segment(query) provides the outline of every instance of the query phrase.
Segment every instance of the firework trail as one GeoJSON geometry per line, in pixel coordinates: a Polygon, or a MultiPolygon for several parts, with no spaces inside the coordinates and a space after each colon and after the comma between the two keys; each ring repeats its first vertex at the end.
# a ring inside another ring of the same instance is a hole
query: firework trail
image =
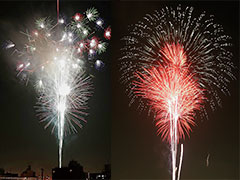
{"type": "Polygon", "coordinates": [[[171,146],[172,158],[172,164],[173,172],[172,176],[175,180],[175,173],[177,150],[177,145],[180,137],[184,137],[184,131],[188,134],[191,129],[190,124],[194,125],[194,121],[195,111],[200,109],[201,106],[204,99],[203,94],[203,90],[199,86],[197,82],[193,79],[193,75],[189,73],[185,63],[186,63],[186,58],[183,52],[181,47],[173,44],[163,48],[163,52],[162,53],[166,55],[166,59],[167,63],[163,65],[158,65],[158,68],[154,67],[151,69],[146,69],[141,73],[136,73],[136,78],[137,80],[133,82],[134,88],[134,93],[139,96],[148,100],[148,104],[156,113],[156,125],[158,128],[158,133],[161,133],[163,139],[168,139],[171,146]]]}
{"type": "MultiPolygon", "coordinates": [[[[177,145],[180,139],[185,138],[185,134],[189,135],[194,122],[195,117],[198,113],[201,117],[207,117],[206,109],[210,107],[213,111],[219,104],[221,106],[220,93],[229,94],[227,87],[228,84],[234,77],[231,70],[235,67],[231,61],[232,53],[227,50],[231,45],[229,36],[225,35],[222,26],[214,22],[213,16],[207,16],[205,12],[194,18],[192,6],[182,9],[180,4],[176,9],[167,7],[153,13],[152,15],[148,14],[140,21],[136,24],[130,26],[129,31],[129,35],[123,38],[125,45],[122,49],[121,68],[122,74],[121,81],[127,85],[127,91],[131,100],[130,104],[137,100],[141,109],[148,107],[150,112],[153,112],[158,134],[170,144],[172,156],[172,179],[176,180],[176,174],[177,164],[176,160],[177,154],[177,145]]],[[[180,170],[181,168],[183,147],[182,146],[178,175],[178,180],[180,177],[180,170]]]]}
{"type": "MultiPolygon", "coordinates": [[[[66,23],[66,19],[60,18],[56,24],[49,18],[43,18],[36,21],[36,28],[30,31],[22,32],[27,38],[27,42],[24,49],[15,49],[19,60],[17,63],[17,76],[22,80],[26,81],[26,85],[30,81],[34,83],[38,94],[38,101],[36,105],[36,112],[41,122],[45,122],[45,128],[52,126],[52,133],[56,130],[59,143],[59,167],[62,168],[62,150],[65,135],[72,132],[77,132],[76,126],[82,128],[82,122],[86,122],[85,118],[88,100],[92,94],[93,85],[92,84],[92,76],[86,71],[95,66],[96,70],[100,70],[104,64],[101,60],[95,58],[98,55],[106,51],[107,43],[111,36],[111,31],[110,27],[104,28],[104,21],[99,16],[98,11],[94,8],[89,8],[84,14],[76,13],[71,19],[69,23],[66,23]],[[101,34],[101,38],[96,36],[101,34]]],[[[11,48],[15,47],[15,43],[9,42],[12,44],[6,47],[11,48]]]]}
{"type": "Polygon", "coordinates": [[[177,175],[178,179],[179,180],[180,179],[181,169],[182,165],[183,153],[183,144],[181,144],[181,150],[180,159],[178,171],[178,177],[177,175]]]}

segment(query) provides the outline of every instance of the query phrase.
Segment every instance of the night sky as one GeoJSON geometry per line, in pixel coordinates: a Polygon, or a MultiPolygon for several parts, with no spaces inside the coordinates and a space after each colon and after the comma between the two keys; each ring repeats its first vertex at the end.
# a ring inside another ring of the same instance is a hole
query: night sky
{"type": "MultiPolygon", "coordinates": [[[[34,106],[36,102],[36,94],[32,84],[25,85],[16,78],[15,64],[16,60],[11,55],[11,51],[5,51],[1,50],[0,55],[0,138],[0,167],[5,169],[7,172],[20,173],[27,168],[28,165],[32,165],[32,169],[38,174],[40,173],[40,168],[44,168],[47,174],[51,176],[51,169],[58,166],[58,143],[55,135],[51,133],[51,129],[44,130],[44,124],[40,123],[35,116],[34,106]]],[[[100,172],[104,168],[104,164],[110,163],[110,147],[111,129],[110,125],[111,112],[110,99],[111,95],[110,80],[110,68],[109,64],[111,47],[102,57],[106,64],[105,69],[101,72],[94,70],[91,72],[96,76],[93,80],[94,86],[94,95],[90,98],[89,105],[89,116],[86,118],[88,122],[84,124],[83,129],[78,129],[79,133],[67,136],[64,141],[63,160],[63,166],[67,166],[70,160],[76,160],[83,166],[86,171],[95,172],[100,172]]],[[[28,28],[34,25],[36,18],[49,16],[56,20],[56,1],[39,1],[35,2],[29,1],[25,2],[17,1],[0,1],[0,38],[1,43],[5,40],[9,39],[21,46],[21,39],[26,38],[20,34],[20,31],[24,31],[28,28]]],[[[99,3],[79,2],[76,1],[72,2],[62,0],[60,6],[60,12],[69,18],[77,12],[83,13],[89,8],[93,7],[97,8],[101,16],[104,20],[106,24],[111,24],[110,7],[110,3],[106,2],[99,3]]]]}
{"type": "MultiPolygon", "coordinates": [[[[119,79],[121,75],[119,71],[119,66],[114,65],[112,69],[112,84],[117,84],[112,88],[113,108],[112,131],[112,175],[113,179],[170,179],[171,175],[170,165],[171,161],[169,147],[166,143],[163,143],[160,137],[156,135],[156,129],[153,122],[153,116],[148,116],[146,111],[138,112],[136,103],[129,107],[130,100],[125,92],[125,86],[120,83],[119,79]]],[[[193,131],[184,143],[184,156],[181,175],[182,179],[239,179],[239,116],[238,112],[239,108],[239,79],[231,82],[229,86],[231,96],[226,97],[222,95],[223,107],[213,112],[209,112],[209,119],[202,122],[198,117],[196,118],[197,126],[193,128],[193,131]],[[206,168],[206,159],[209,152],[210,156],[210,166],[206,168]]],[[[155,1],[151,2],[123,2],[115,3],[113,9],[118,9],[118,11],[114,11],[113,18],[114,26],[113,39],[113,49],[112,53],[115,60],[120,57],[120,49],[124,43],[119,41],[124,35],[128,35],[127,26],[141,20],[144,15],[160,9],[166,5],[170,5],[175,7],[180,3],[155,1]]],[[[219,2],[221,1],[209,2],[181,2],[182,7],[189,6],[193,6],[197,14],[205,11],[209,14],[215,15],[215,21],[223,25],[226,34],[232,36],[234,59],[236,66],[239,64],[239,7],[239,3],[235,2],[219,2]]]]}
{"type": "MultiPolygon", "coordinates": [[[[97,8],[107,24],[111,24],[112,30],[112,38],[107,52],[103,58],[106,63],[106,69],[102,72],[94,72],[95,77],[94,82],[95,92],[89,103],[89,115],[83,129],[79,129],[79,133],[71,135],[65,138],[63,158],[63,165],[66,166],[70,160],[74,159],[84,166],[86,171],[95,172],[101,171],[105,163],[112,163],[112,179],[170,179],[171,175],[170,166],[170,155],[169,146],[157,136],[153,121],[153,116],[148,116],[146,111],[138,112],[136,103],[129,107],[130,100],[125,91],[125,85],[121,84],[119,79],[121,75],[119,69],[120,48],[124,45],[120,40],[123,36],[128,34],[127,26],[140,20],[145,15],[168,5],[175,7],[180,3],[155,1],[147,2],[140,1],[94,2],[60,0],[60,11],[69,17],[73,15],[78,11],[82,12],[93,6],[97,8]]],[[[34,106],[36,102],[36,92],[30,83],[27,87],[16,78],[14,60],[10,54],[1,50],[0,55],[0,157],[0,166],[9,172],[21,173],[29,164],[39,174],[40,168],[44,168],[51,176],[51,169],[58,165],[58,146],[56,138],[49,129],[45,130],[42,125],[35,116],[34,106]]],[[[214,112],[209,112],[209,120],[201,120],[196,118],[197,125],[189,137],[184,142],[184,156],[181,175],[182,179],[239,179],[239,77],[236,69],[236,79],[228,85],[232,96],[222,96],[223,106],[214,112]],[[210,153],[210,166],[206,168],[206,158],[210,153]]],[[[21,42],[19,31],[34,23],[34,18],[47,16],[56,17],[56,1],[23,2],[19,1],[0,1],[0,42],[9,39],[21,42]]],[[[215,16],[215,21],[224,26],[226,34],[231,36],[233,45],[232,49],[234,56],[233,61],[237,67],[239,63],[239,2],[209,2],[189,2],[181,1],[182,6],[193,6],[198,14],[204,11],[215,16]]]]}

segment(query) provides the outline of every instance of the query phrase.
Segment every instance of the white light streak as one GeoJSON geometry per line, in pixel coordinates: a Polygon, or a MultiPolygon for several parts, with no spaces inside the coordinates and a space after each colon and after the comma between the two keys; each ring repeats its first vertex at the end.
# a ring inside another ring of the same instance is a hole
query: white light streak
{"type": "Polygon", "coordinates": [[[87,30],[83,30],[83,34],[86,35],[87,35],[88,31],[87,30]]]}
{"type": "Polygon", "coordinates": [[[102,26],[103,22],[100,20],[99,20],[95,23],[99,26],[102,26]]]}
{"type": "Polygon", "coordinates": [[[46,27],[45,26],[42,22],[40,25],[40,26],[42,29],[46,27]]]}
{"type": "Polygon", "coordinates": [[[24,68],[22,67],[25,65],[21,64],[18,66],[18,69],[24,68]]]}
{"type": "Polygon", "coordinates": [[[91,54],[95,53],[94,52],[94,50],[90,49],[89,52],[91,54]]]}
{"type": "Polygon", "coordinates": [[[63,24],[64,23],[64,19],[59,19],[59,23],[63,24]]]}
{"type": "Polygon", "coordinates": [[[75,20],[79,20],[80,18],[79,14],[78,16],[77,14],[75,17],[75,20]]]}
{"type": "Polygon", "coordinates": [[[106,31],[105,35],[108,37],[110,37],[110,31],[106,31]]]}
{"type": "Polygon", "coordinates": [[[25,67],[29,67],[30,66],[30,62],[28,62],[25,67]]]}
{"type": "Polygon", "coordinates": [[[181,170],[183,158],[183,144],[181,144],[181,148],[180,161],[178,171],[178,180],[180,180],[181,170]]]}
{"type": "Polygon", "coordinates": [[[88,20],[89,19],[92,17],[92,13],[88,13],[87,16],[88,20]]]}
{"type": "Polygon", "coordinates": [[[43,84],[41,79],[40,81],[39,79],[39,87],[42,87],[42,83],[43,84]]]}
{"type": "Polygon", "coordinates": [[[69,95],[69,94],[71,90],[69,86],[66,84],[64,83],[60,85],[58,91],[59,89],[59,95],[64,96],[69,95]]]}
{"type": "Polygon", "coordinates": [[[77,28],[81,28],[81,24],[78,23],[77,26],[77,28]]]}
{"type": "Polygon", "coordinates": [[[99,68],[101,64],[101,61],[100,60],[96,60],[96,64],[99,68]]]}
{"type": "Polygon", "coordinates": [[[92,39],[90,43],[90,47],[92,48],[96,46],[96,40],[94,39],[92,39]]]}
{"type": "Polygon", "coordinates": [[[98,48],[101,49],[102,48],[102,44],[98,44],[98,48]]]}

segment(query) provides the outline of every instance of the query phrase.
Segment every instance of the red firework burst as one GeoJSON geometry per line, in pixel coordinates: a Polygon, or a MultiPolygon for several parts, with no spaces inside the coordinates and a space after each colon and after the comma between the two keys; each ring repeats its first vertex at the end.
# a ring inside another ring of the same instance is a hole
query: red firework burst
{"type": "Polygon", "coordinates": [[[178,44],[166,44],[161,51],[164,57],[163,60],[163,64],[156,67],[156,66],[148,69],[144,68],[142,72],[135,73],[136,80],[133,83],[134,87],[133,89],[135,94],[143,98],[147,99],[150,106],[156,113],[156,125],[158,129],[158,134],[161,134],[161,137],[165,140],[171,141],[171,123],[176,120],[177,134],[177,141],[179,141],[179,138],[185,138],[185,132],[189,137],[189,133],[191,130],[191,126],[195,124],[194,121],[195,112],[201,108],[204,100],[203,91],[200,87],[198,82],[194,78],[194,74],[191,74],[188,69],[187,58],[182,46],[178,44]]]}

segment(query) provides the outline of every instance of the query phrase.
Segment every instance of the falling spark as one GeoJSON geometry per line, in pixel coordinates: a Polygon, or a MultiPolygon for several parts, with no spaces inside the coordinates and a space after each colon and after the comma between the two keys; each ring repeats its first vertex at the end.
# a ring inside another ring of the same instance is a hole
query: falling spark
{"type": "Polygon", "coordinates": [[[208,168],[209,164],[210,154],[208,153],[206,160],[206,165],[208,168]]]}
{"type": "Polygon", "coordinates": [[[15,45],[12,41],[11,41],[10,40],[6,41],[3,45],[3,48],[6,49],[10,49],[16,46],[15,45]]]}
{"type": "Polygon", "coordinates": [[[107,39],[110,39],[111,37],[111,28],[109,26],[105,31],[104,37],[107,39]]]}

